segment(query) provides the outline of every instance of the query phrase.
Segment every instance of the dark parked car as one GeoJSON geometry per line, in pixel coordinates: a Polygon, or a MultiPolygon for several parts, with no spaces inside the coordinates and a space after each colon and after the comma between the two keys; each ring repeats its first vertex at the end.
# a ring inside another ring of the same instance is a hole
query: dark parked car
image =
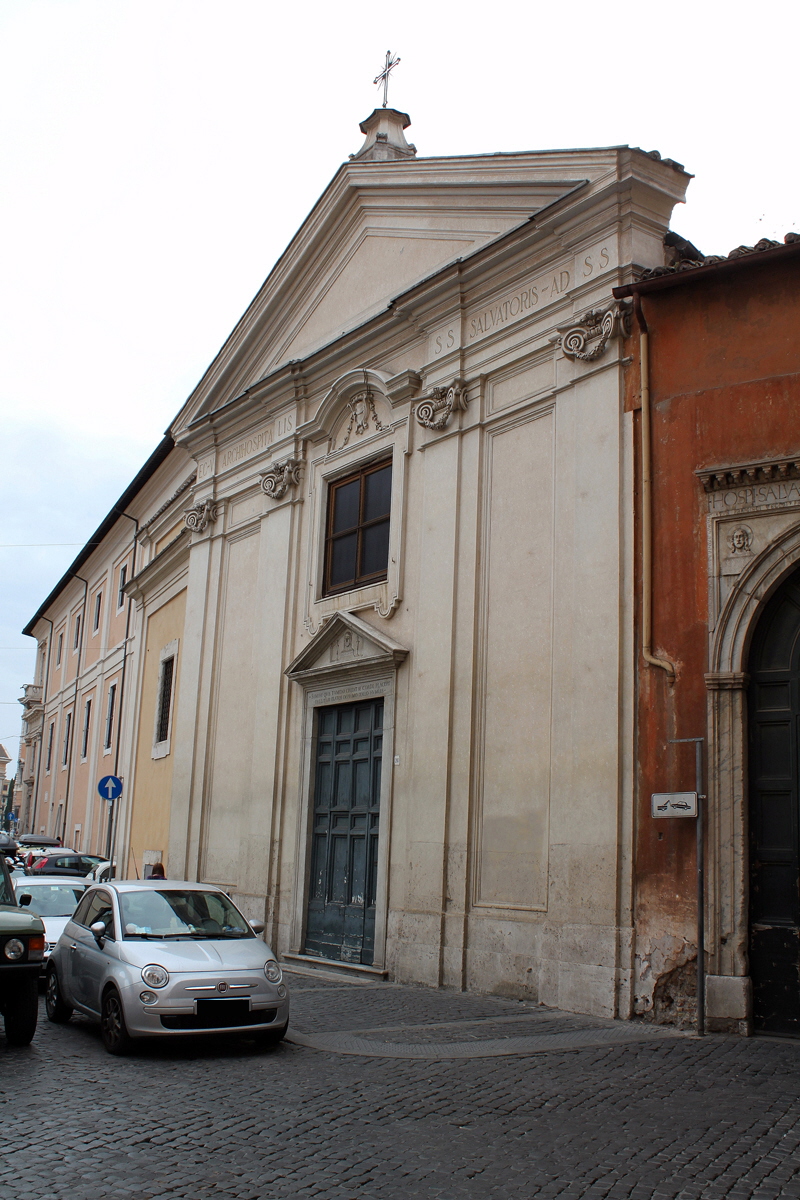
{"type": "Polygon", "coordinates": [[[38,1012],[38,978],[45,950],[45,930],[43,922],[37,915],[17,905],[14,890],[4,857],[0,855],[0,1010],[4,1018],[6,1038],[9,1045],[20,1046],[29,1044],[35,1034],[38,1012]]]}
{"type": "Polygon", "coordinates": [[[81,854],[69,851],[65,852],[61,851],[43,855],[35,859],[31,867],[33,874],[41,874],[49,876],[60,875],[78,876],[83,877],[91,873],[98,864],[105,861],[102,856],[81,854]]]}
{"type": "Polygon", "coordinates": [[[25,834],[18,838],[19,845],[27,850],[31,848],[38,849],[52,848],[56,849],[60,848],[62,844],[59,839],[43,835],[29,834],[25,834]]]}

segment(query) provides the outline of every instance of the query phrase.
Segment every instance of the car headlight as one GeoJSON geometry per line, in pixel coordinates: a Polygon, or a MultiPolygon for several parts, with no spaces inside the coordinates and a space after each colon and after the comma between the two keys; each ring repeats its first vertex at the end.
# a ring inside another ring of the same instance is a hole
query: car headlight
{"type": "Polygon", "coordinates": [[[169,981],[169,975],[165,968],[156,964],[149,964],[142,969],[141,975],[143,980],[149,987],[158,988],[164,987],[169,981]]]}
{"type": "Polygon", "coordinates": [[[25,954],[25,945],[19,938],[11,938],[5,943],[4,953],[6,958],[13,961],[19,960],[25,954]]]}
{"type": "Polygon", "coordinates": [[[265,975],[268,981],[272,983],[280,983],[282,978],[282,973],[279,964],[273,959],[266,961],[264,969],[265,975]]]}

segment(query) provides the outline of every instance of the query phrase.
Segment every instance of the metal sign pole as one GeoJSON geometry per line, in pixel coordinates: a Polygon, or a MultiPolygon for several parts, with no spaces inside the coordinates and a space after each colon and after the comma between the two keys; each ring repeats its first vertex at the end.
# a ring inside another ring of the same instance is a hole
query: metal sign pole
{"type": "Polygon", "coordinates": [[[696,838],[697,927],[697,1036],[704,1036],[705,1030],[705,892],[704,865],[704,802],[706,798],[702,791],[703,785],[703,752],[704,738],[670,739],[670,744],[695,743],[696,790],[697,794],[696,838]]]}

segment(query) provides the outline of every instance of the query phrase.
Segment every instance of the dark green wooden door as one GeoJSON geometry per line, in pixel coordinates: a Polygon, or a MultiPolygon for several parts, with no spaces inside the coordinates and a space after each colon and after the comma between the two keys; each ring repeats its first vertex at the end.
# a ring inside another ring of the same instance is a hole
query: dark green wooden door
{"type": "Polygon", "coordinates": [[[375,911],[383,725],[383,699],[376,699],[358,703],[318,709],[311,873],[305,951],[333,960],[372,965],[374,954],[375,911]]]}
{"type": "Polygon", "coordinates": [[[798,793],[798,736],[800,732],[800,576],[795,575],[779,589],[765,610],[755,631],[750,658],[750,780],[749,803],[750,835],[750,973],[753,986],[754,1026],[762,1032],[800,1036],[800,797],[798,793]]]}

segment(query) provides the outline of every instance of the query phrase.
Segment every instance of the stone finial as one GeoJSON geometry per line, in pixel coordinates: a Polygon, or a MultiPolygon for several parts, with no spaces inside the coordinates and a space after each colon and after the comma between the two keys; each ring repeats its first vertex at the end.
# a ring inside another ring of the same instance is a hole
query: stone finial
{"type": "Polygon", "coordinates": [[[376,108],[371,115],[359,125],[365,136],[365,142],[359,151],[350,157],[351,161],[392,161],[416,156],[416,147],[407,142],[403,132],[411,123],[408,115],[392,108],[376,108]]]}

